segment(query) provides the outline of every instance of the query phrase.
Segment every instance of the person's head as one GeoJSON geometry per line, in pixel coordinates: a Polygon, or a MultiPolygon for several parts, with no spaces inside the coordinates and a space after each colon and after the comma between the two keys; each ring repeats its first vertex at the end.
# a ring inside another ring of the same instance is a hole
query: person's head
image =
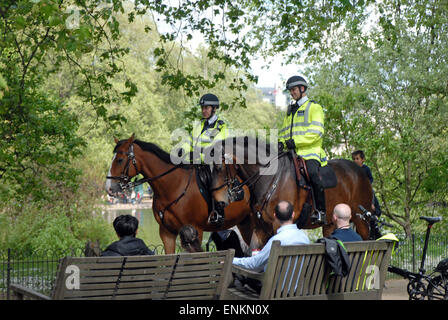
{"type": "Polygon", "coordinates": [[[287,201],[280,201],[276,206],[274,210],[274,216],[278,221],[280,225],[289,224],[293,223],[293,219],[294,215],[293,206],[287,201]]]}
{"type": "Polygon", "coordinates": [[[333,220],[338,228],[343,227],[349,226],[350,225],[351,213],[351,209],[347,204],[341,203],[335,206],[333,210],[333,220]]]}
{"type": "Polygon", "coordinates": [[[207,93],[201,97],[199,103],[201,107],[202,115],[204,119],[208,119],[215,114],[216,109],[219,108],[219,100],[217,96],[213,94],[209,93],[207,93]]]}
{"type": "Polygon", "coordinates": [[[306,91],[308,87],[308,85],[306,81],[303,77],[299,76],[292,76],[287,80],[286,85],[286,89],[290,91],[291,97],[295,100],[299,100],[304,96],[306,96],[306,91]]]}
{"type": "Polygon", "coordinates": [[[125,215],[121,215],[115,218],[113,222],[113,226],[119,238],[122,238],[126,236],[131,236],[135,237],[137,233],[138,227],[138,223],[139,225],[138,219],[131,215],[127,214],[125,215]]]}
{"type": "Polygon", "coordinates": [[[202,252],[203,250],[201,246],[201,241],[200,243],[198,232],[193,226],[189,225],[185,225],[183,226],[182,226],[179,232],[180,237],[181,245],[184,250],[188,252],[202,252]]]}
{"type": "Polygon", "coordinates": [[[363,164],[365,160],[365,155],[363,151],[361,150],[357,150],[353,152],[352,153],[352,160],[359,166],[363,166],[363,164]]]}

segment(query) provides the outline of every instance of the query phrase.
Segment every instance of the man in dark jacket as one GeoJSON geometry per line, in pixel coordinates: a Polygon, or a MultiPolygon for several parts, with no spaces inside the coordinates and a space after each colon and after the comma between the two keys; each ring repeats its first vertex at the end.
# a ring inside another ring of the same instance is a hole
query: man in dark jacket
{"type": "Polygon", "coordinates": [[[145,244],[143,240],[136,238],[138,227],[138,219],[131,215],[121,215],[114,219],[113,225],[116,232],[120,240],[114,242],[108,246],[104,252],[102,252],[101,256],[124,256],[147,255],[154,255],[154,252],[149,249],[145,244]]]}
{"type": "Polygon", "coordinates": [[[336,226],[336,230],[332,233],[330,238],[341,240],[343,242],[362,241],[361,236],[353,230],[350,226],[351,212],[351,208],[347,204],[341,203],[334,207],[333,212],[333,221],[336,226]]]}

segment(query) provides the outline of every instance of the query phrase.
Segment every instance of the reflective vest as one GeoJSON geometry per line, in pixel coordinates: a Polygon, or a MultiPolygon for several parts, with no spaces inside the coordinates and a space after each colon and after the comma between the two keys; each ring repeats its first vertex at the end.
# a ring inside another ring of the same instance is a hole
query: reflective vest
{"type": "Polygon", "coordinates": [[[279,132],[279,142],[283,143],[286,150],[285,140],[294,139],[297,154],[306,160],[314,159],[320,162],[321,166],[325,166],[327,163],[327,157],[325,152],[322,147],[323,136],[324,132],[324,115],[322,107],[313,101],[308,100],[300,106],[295,113],[287,114],[283,122],[282,128],[279,132]]]}
{"type": "Polygon", "coordinates": [[[184,145],[184,149],[187,153],[187,157],[189,157],[189,153],[193,152],[195,156],[200,154],[201,162],[205,161],[204,160],[204,150],[215,142],[221,140],[227,139],[227,126],[224,121],[217,118],[213,125],[205,130],[203,131],[206,120],[199,121],[195,122],[190,139],[188,145],[184,145]]]}

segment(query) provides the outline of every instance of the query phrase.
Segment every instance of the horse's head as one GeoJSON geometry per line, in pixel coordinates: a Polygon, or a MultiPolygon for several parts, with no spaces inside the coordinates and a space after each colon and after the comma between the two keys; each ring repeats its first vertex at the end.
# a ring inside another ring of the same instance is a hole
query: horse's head
{"type": "Polygon", "coordinates": [[[257,149],[259,145],[265,146],[260,144],[257,138],[248,136],[242,136],[240,137],[231,137],[225,140],[219,142],[213,145],[214,153],[212,184],[213,196],[216,202],[227,206],[229,203],[242,200],[244,197],[243,185],[249,187],[260,178],[260,168],[263,166],[258,163],[259,157],[259,153],[257,149]]]}
{"type": "Polygon", "coordinates": [[[234,155],[224,154],[221,163],[213,163],[212,178],[211,188],[213,197],[217,203],[224,207],[226,207],[231,202],[243,200],[244,196],[244,191],[239,178],[238,177],[238,167],[234,155]]]}
{"type": "Polygon", "coordinates": [[[107,193],[111,195],[115,195],[131,187],[131,179],[138,174],[138,166],[137,159],[134,152],[134,134],[129,139],[120,141],[114,137],[116,144],[114,151],[114,155],[112,161],[106,180],[105,188],[107,193]]]}

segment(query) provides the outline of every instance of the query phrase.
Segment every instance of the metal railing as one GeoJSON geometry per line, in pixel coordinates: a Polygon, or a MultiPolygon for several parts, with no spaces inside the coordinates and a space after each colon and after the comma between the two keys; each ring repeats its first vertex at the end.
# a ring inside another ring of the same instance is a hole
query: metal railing
{"type": "MultiPolygon", "coordinates": [[[[404,239],[404,237],[397,236],[400,240],[399,244],[391,258],[391,265],[417,273],[420,266],[423,250],[425,239],[425,234],[412,234],[410,238],[404,239]]],[[[429,272],[433,270],[441,260],[448,257],[448,235],[443,235],[431,234],[428,245],[427,254],[425,262],[425,269],[429,272]]],[[[399,276],[388,272],[387,279],[398,278],[399,276]]]]}

